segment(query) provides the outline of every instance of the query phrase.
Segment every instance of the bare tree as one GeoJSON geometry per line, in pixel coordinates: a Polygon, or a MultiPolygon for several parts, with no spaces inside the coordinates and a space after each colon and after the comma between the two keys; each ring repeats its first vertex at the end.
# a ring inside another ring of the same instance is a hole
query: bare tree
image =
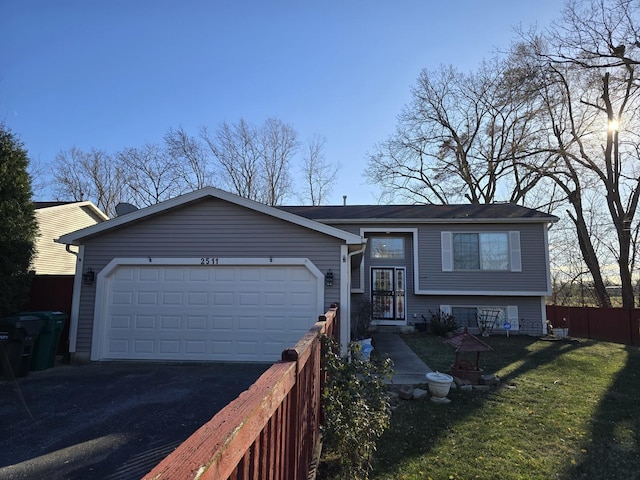
{"type": "Polygon", "coordinates": [[[262,158],[261,183],[263,187],[263,197],[261,201],[268,205],[280,205],[284,199],[292,193],[291,166],[292,160],[298,149],[297,133],[291,126],[276,118],[268,118],[260,130],[259,148],[262,158]]]}
{"type": "Polygon", "coordinates": [[[450,66],[434,71],[422,71],[412,93],[412,100],[400,116],[396,133],[380,144],[370,157],[367,175],[371,182],[381,186],[392,196],[413,202],[434,203],[450,203],[464,201],[475,203],[489,203],[498,199],[521,203],[541,178],[534,170],[522,168],[520,165],[527,152],[524,146],[538,141],[539,133],[531,103],[527,97],[514,94],[517,87],[509,76],[508,65],[498,59],[484,63],[476,73],[464,74],[450,66]]]}
{"type": "Polygon", "coordinates": [[[314,206],[322,205],[331,189],[332,185],[335,180],[340,169],[340,164],[332,164],[327,161],[324,152],[324,147],[326,143],[326,138],[316,135],[309,140],[304,149],[302,161],[302,173],[306,187],[306,191],[301,192],[300,197],[304,203],[309,202],[314,206]]]}
{"type": "Polygon", "coordinates": [[[210,157],[206,148],[199,139],[189,135],[182,127],[175,129],[171,129],[164,135],[164,140],[167,151],[175,163],[177,169],[182,177],[184,183],[188,186],[190,190],[197,190],[213,184],[213,176],[210,170],[210,157]]]}
{"type": "Polygon", "coordinates": [[[602,306],[610,306],[610,301],[602,271],[607,260],[597,253],[594,241],[603,242],[617,263],[622,289],[623,306],[631,309],[634,305],[632,275],[636,261],[638,226],[636,218],[640,189],[640,83],[637,71],[640,61],[640,6],[636,0],[588,1],[571,0],[566,3],[562,22],[556,24],[544,35],[525,35],[532,67],[543,73],[532,83],[544,108],[549,142],[548,151],[554,154],[544,162],[544,174],[563,190],[571,207],[568,214],[574,225],[584,261],[593,279],[596,294],[602,306]],[[597,192],[605,200],[603,208],[592,212],[585,208],[584,198],[590,191],[597,192]],[[592,226],[607,224],[611,234],[606,237],[599,236],[592,226]]]}
{"type": "Polygon", "coordinates": [[[120,166],[126,173],[126,184],[130,193],[132,202],[139,206],[150,206],[184,193],[189,190],[178,164],[160,145],[148,144],[140,148],[127,148],[117,153],[116,157],[120,166]]]}
{"type": "Polygon", "coordinates": [[[125,171],[113,161],[112,157],[103,151],[94,149],[85,152],[73,147],[67,151],[62,151],[58,153],[54,161],[53,175],[55,183],[54,191],[57,199],[79,201],[91,200],[109,216],[116,216],[115,208],[118,203],[131,200],[126,193],[125,187],[127,180],[125,171]]]}
{"type": "Polygon", "coordinates": [[[269,119],[260,127],[256,127],[241,119],[237,124],[222,123],[212,135],[205,127],[201,131],[201,135],[217,162],[224,188],[238,195],[270,205],[279,205],[291,192],[291,182],[290,171],[292,159],[298,148],[295,129],[277,119],[269,119]]]}

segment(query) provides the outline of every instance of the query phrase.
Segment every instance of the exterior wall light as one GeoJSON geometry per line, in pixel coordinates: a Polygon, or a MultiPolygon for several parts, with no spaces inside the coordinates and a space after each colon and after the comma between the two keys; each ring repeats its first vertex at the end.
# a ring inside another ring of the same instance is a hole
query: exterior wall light
{"type": "Polygon", "coordinates": [[[95,274],[93,270],[89,267],[82,276],[84,285],[91,286],[94,282],[95,278],[95,274]]]}
{"type": "Polygon", "coordinates": [[[330,268],[326,273],[325,278],[325,286],[329,287],[333,286],[334,277],[333,273],[330,268]]]}

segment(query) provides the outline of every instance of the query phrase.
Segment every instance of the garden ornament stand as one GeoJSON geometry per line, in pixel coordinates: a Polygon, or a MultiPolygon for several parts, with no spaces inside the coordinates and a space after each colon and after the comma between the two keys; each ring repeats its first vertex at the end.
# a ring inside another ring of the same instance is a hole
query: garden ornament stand
{"type": "Polygon", "coordinates": [[[473,385],[477,385],[484,372],[480,365],[480,353],[493,350],[490,346],[483,342],[473,335],[468,332],[466,327],[463,332],[446,340],[445,343],[455,347],[455,358],[454,362],[451,366],[451,375],[462,380],[466,380],[473,385]],[[461,354],[476,352],[476,361],[475,365],[467,359],[461,358],[461,354]]]}

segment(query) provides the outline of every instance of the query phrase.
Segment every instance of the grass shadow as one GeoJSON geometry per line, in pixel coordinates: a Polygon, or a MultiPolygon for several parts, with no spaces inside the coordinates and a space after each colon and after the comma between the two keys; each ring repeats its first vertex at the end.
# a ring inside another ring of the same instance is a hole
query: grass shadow
{"type": "Polygon", "coordinates": [[[577,479],[608,478],[640,479],[640,413],[638,406],[640,382],[640,350],[636,347],[625,347],[626,363],[616,376],[598,406],[591,422],[588,441],[581,450],[582,455],[573,461],[560,478],[571,480],[577,479]]]}
{"type": "MultiPolygon", "coordinates": [[[[594,438],[594,447],[585,447],[585,438],[591,411],[597,408],[606,425],[612,422],[607,413],[614,402],[621,402],[613,393],[601,402],[599,395],[575,401],[574,395],[589,397],[589,380],[598,378],[597,384],[610,379],[597,377],[598,362],[609,351],[596,342],[585,340],[542,341],[531,337],[491,337],[485,340],[495,349],[481,355],[481,365],[487,373],[497,373],[502,380],[503,388],[495,392],[484,394],[454,391],[449,395],[453,402],[446,406],[423,402],[405,402],[398,404],[393,416],[392,425],[379,442],[374,478],[426,478],[434,472],[433,478],[477,478],[547,478],[568,472],[564,478],[608,478],[604,475],[592,476],[593,465],[585,465],[582,452],[603,446],[611,432],[600,429],[594,438]]],[[[406,337],[410,346],[432,369],[447,372],[454,357],[454,350],[441,340],[427,336],[406,337]]],[[[628,458],[637,460],[637,420],[627,420],[623,432],[627,442],[620,444],[634,451],[628,458]]],[[[623,369],[621,382],[629,382],[634,374],[623,369]]],[[[605,385],[594,385],[594,392],[606,391],[605,385]]],[[[632,392],[623,393],[625,400],[632,392]]]]}

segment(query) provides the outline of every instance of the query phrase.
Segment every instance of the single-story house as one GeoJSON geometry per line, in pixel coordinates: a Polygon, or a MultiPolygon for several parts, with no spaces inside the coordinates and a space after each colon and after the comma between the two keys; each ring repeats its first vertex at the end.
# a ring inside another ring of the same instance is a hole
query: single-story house
{"type": "Polygon", "coordinates": [[[348,339],[351,304],[361,298],[369,298],[376,307],[375,324],[401,326],[421,321],[421,315],[438,308],[465,321],[484,307],[499,307],[516,331],[540,335],[545,319],[544,298],[550,291],[547,227],[557,218],[534,210],[508,204],[465,206],[386,206],[270,207],[209,187],[61,236],[57,242],[78,247],[76,278],[82,287],[74,291],[69,349],[77,360],[275,361],[284,349],[293,345],[334,302],[340,302],[341,339],[348,339]]]}

